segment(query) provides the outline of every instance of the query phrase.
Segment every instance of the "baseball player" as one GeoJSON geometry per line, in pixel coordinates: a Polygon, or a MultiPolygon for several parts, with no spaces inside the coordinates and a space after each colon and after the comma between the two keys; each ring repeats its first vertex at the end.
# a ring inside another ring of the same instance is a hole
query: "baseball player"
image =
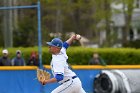
{"type": "Polygon", "coordinates": [[[67,61],[68,57],[66,53],[66,50],[70,45],[73,41],[74,40],[76,40],[76,35],[72,35],[74,36],[71,36],[68,40],[63,43],[60,38],[54,38],[51,42],[47,42],[47,44],[49,47],[49,51],[52,55],[51,66],[52,73],[54,77],[50,79],[43,81],[42,82],[40,81],[43,84],[45,84],[57,82],[61,85],[59,86],[50,93],[87,93],[83,90],[81,82],[77,75],[69,68],[67,61]]]}

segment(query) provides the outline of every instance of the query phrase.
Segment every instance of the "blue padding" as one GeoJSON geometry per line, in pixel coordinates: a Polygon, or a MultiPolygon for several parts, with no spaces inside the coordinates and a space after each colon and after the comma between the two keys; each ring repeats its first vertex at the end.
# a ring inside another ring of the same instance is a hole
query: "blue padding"
{"type": "Polygon", "coordinates": [[[36,71],[23,71],[25,70],[21,71],[23,70],[18,71],[14,70],[16,71],[12,70],[14,71],[0,71],[0,86],[1,84],[0,89],[0,93],[40,93],[40,89],[39,87],[40,85],[37,80],[34,80],[35,77],[36,79],[36,71]]]}
{"type": "Polygon", "coordinates": [[[101,70],[74,70],[74,71],[80,79],[82,83],[82,85],[83,87],[86,92],[87,93],[93,93],[94,89],[93,83],[94,81],[95,76],[101,72],[101,70]]]}
{"type": "MultiPolygon", "coordinates": [[[[56,88],[59,84],[58,83],[52,84],[47,84],[44,86],[43,86],[37,81],[36,76],[36,70],[18,70],[20,71],[16,70],[8,71],[9,70],[3,71],[5,70],[0,70],[0,93],[51,93],[52,90],[56,88]]],[[[100,73],[100,70],[74,70],[74,71],[81,80],[84,90],[88,93],[92,93],[93,91],[93,81],[95,76],[99,73],[100,73]]],[[[51,74],[51,71],[50,70],[46,70],[49,71],[51,74]]]]}

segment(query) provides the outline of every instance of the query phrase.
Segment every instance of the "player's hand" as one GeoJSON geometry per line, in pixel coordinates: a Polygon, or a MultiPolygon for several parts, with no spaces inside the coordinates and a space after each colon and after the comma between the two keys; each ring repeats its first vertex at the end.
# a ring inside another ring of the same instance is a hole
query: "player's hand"
{"type": "Polygon", "coordinates": [[[46,80],[42,81],[38,81],[43,85],[47,84],[45,82],[45,81],[46,80]]]}
{"type": "Polygon", "coordinates": [[[72,40],[76,40],[76,34],[74,35],[72,35],[71,38],[72,40]]]}
{"type": "Polygon", "coordinates": [[[81,35],[80,34],[76,34],[71,37],[73,40],[80,40],[81,39],[81,35]]]}

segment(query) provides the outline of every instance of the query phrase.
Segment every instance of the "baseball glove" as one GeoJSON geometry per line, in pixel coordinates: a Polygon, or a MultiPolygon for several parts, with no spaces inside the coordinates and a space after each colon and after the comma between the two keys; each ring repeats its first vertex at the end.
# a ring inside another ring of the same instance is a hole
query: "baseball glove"
{"type": "Polygon", "coordinates": [[[50,79],[50,73],[45,71],[46,70],[38,69],[37,70],[37,77],[38,81],[41,81],[42,82],[46,80],[50,79]]]}

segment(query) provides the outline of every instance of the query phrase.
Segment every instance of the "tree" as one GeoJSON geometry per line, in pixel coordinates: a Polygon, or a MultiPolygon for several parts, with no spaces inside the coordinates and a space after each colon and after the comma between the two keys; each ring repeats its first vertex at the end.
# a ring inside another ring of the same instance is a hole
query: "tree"
{"type": "Polygon", "coordinates": [[[123,4],[123,13],[125,17],[125,23],[124,30],[123,37],[122,41],[123,39],[123,44],[127,44],[128,42],[127,38],[129,31],[131,27],[132,18],[134,6],[133,7],[134,1],[135,0],[121,0],[123,4]]]}
{"type": "MultiPolygon", "coordinates": [[[[2,32],[3,30],[4,41],[4,45],[7,49],[7,47],[12,47],[13,43],[13,31],[12,33],[13,29],[13,25],[12,21],[13,23],[12,16],[13,18],[12,11],[13,10],[4,10],[3,13],[3,28],[2,32]]],[[[3,4],[5,7],[8,6],[12,6],[12,1],[10,0],[6,1],[8,0],[3,0],[3,4]]]]}
{"type": "Polygon", "coordinates": [[[110,8],[112,1],[110,0],[97,0],[99,1],[94,1],[93,5],[95,9],[94,13],[93,14],[94,19],[92,19],[96,22],[95,27],[96,27],[95,30],[99,31],[95,33],[97,33],[96,37],[100,37],[98,39],[98,44],[100,44],[99,42],[100,38],[103,38],[98,36],[100,36],[98,33],[101,31],[105,31],[106,33],[106,37],[103,44],[99,45],[102,46],[108,47],[112,46],[112,39],[113,39],[111,35],[112,35],[111,32],[112,31],[111,26],[111,21],[112,23],[111,18],[112,14],[111,10],[111,6],[110,8]]]}
{"type": "MultiPolygon", "coordinates": [[[[109,47],[111,43],[112,45],[111,28],[111,14],[112,16],[110,5],[112,1],[113,0],[41,0],[41,20],[42,38],[42,42],[43,44],[51,38],[49,34],[52,33],[60,33],[62,34],[62,38],[68,38],[64,35],[68,32],[73,32],[78,33],[86,37],[92,41],[90,42],[99,43],[99,33],[100,29],[106,30],[107,32],[107,39],[105,44],[109,47]],[[103,26],[98,29],[97,26],[97,25],[104,20],[103,26]]],[[[13,38],[14,36],[14,46],[30,46],[37,45],[37,10],[35,9],[20,9],[16,12],[18,13],[18,17],[17,20],[18,20],[17,24],[18,24],[16,28],[13,28],[14,33],[13,38]]],[[[19,5],[32,5],[37,3],[37,0],[18,0],[15,2],[19,5]]]]}

